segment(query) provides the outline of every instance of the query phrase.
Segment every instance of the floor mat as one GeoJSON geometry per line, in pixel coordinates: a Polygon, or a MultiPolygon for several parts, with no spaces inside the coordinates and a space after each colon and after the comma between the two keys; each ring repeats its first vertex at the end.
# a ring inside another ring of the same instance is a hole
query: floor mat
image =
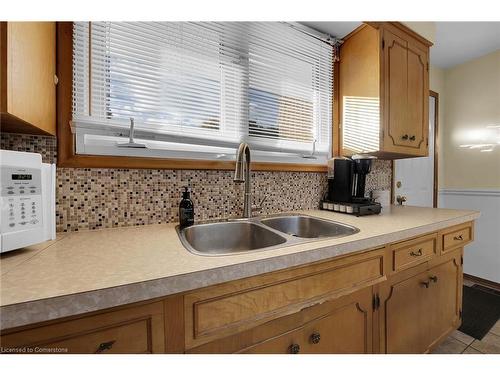
{"type": "Polygon", "coordinates": [[[497,291],[477,285],[471,287],[463,286],[463,299],[462,324],[459,330],[479,340],[483,338],[500,318],[500,296],[497,291]]]}

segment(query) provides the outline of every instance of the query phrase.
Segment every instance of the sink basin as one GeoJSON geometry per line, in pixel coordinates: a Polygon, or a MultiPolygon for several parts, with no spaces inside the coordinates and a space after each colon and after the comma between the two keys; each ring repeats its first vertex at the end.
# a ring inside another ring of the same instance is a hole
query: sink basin
{"type": "Polygon", "coordinates": [[[247,221],[235,221],[233,222],[221,222],[196,225],[181,229],[178,229],[181,241],[188,250],[195,253],[207,255],[218,255],[238,253],[266,248],[286,243],[286,239],[278,234],[260,225],[247,221]]]}
{"type": "Polygon", "coordinates": [[[337,237],[347,236],[359,232],[359,229],[351,226],[331,221],[307,216],[297,215],[295,216],[285,216],[266,218],[261,220],[261,223],[279,231],[295,237],[306,238],[337,237]]]}

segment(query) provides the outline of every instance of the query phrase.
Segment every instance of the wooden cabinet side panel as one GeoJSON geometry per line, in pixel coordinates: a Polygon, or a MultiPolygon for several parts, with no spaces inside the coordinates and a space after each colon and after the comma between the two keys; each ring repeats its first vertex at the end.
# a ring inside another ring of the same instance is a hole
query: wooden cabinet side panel
{"type": "MultiPolygon", "coordinates": [[[[340,63],[337,65],[339,70],[339,89],[340,93],[338,96],[341,128],[339,133],[342,155],[350,155],[357,152],[349,147],[349,140],[344,140],[345,135],[344,128],[345,111],[344,102],[347,97],[354,97],[364,100],[373,100],[380,101],[380,40],[379,31],[371,26],[365,25],[348,38],[343,43],[340,50],[340,63]]],[[[375,151],[378,151],[379,145],[377,143],[375,151]]],[[[374,111],[370,106],[367,111],[374,111]]],[[[376,114],[380,119],[380,112],[376,114]]],[[[362,114],[363,109],[358,108],[362,114]]],[[[351,143],[356,139],[350,139],[351,143]]]]}
{"type": "Polygon", "coordinates": [[[4,22],[0,22],[0,112],[7,112],[7,22],[2,21],[4,22]]]}
{"type": "Polygon", "coordinates": [[[7,22],[7,112],[12,115],[52,135],[56,135],[56,125],[55,118],[56,112],[55,93],[55,65],[56,45],[55,22],[7,22]]]}

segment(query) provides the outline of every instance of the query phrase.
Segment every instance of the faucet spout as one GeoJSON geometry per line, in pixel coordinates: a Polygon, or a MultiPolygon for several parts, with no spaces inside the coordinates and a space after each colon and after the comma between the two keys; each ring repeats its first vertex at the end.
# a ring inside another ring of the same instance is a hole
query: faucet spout
{"type": "Polygon", "coordinates": [[[245,182],[244,191],[244,197],[243,218],[250,218],[252,215],[251,188],[250,177],[250,163],[251,159],[250,154],[250,149],[247,143],[241,143],[237,151],[236,158],[236,164],[235,168],[234,181],[240,183],[245,182]]]}

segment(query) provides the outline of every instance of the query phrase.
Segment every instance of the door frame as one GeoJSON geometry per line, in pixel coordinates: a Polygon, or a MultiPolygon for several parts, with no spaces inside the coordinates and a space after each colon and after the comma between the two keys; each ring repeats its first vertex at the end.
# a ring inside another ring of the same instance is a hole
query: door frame
{"type": "Polygon", "coordinates": [[[439,93],[435,92],[436,91],[429,90],[429,96],[435,98],[434,119],[434,173],[433,184],[434,182],[433,191],[433,207],[437,209],[438,201],[438,150],[439,144],[438,140],[439,134],[439,93]]]}
{"type": "MultiPolygon", "coordinates": [[[[434,122],[434,160],[433,166],[434,170],[433,177],[433,208],[437,208],[438,202],[438,167],[439,129],[439,93],[429,90],[429,97],[433,97],[435,99],[434,122]]],[[[391,180],[391,204],[394,204],[395,200],[394,192],[395,192],[394,186],[395,180],[394,181],[395,171],[395,164],[393,160],[391,162],[392,171],[391,180]]]]}

